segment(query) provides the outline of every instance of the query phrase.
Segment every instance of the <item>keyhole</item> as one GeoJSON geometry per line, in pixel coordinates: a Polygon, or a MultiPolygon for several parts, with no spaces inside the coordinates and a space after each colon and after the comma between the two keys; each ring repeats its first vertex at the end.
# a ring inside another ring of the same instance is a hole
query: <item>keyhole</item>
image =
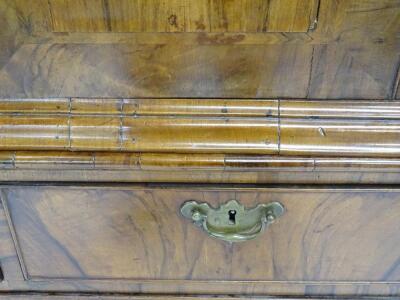
{"type": "Polygon", "coordinates": [[[235,224],[236,222],[236,212],[237,214],[236,210],[230,210],[228,211],[229,219],[230,224],[235,224]]]}

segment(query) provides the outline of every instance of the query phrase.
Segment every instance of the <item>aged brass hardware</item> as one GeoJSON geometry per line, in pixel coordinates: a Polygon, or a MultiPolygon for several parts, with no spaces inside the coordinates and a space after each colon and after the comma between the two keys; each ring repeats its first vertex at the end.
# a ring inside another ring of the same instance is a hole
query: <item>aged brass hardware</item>
{"type": "Polygon", "coordinates": [[[265,204],[259,204],[252,208],[247,209],[241,204],[235,200],[231,200],[217,208],[213,208],[207,203],[199,203],[195,201],[188,201],[183,204],[181,208],[181,212],[183,216],[191,220],[208,234],[213,237],[229,242],[240,242],[253,239],[263,232],[265,228],[273,222],[284,213],[284,208],[282,204],[278,202],[273,202],[265,204]]]}

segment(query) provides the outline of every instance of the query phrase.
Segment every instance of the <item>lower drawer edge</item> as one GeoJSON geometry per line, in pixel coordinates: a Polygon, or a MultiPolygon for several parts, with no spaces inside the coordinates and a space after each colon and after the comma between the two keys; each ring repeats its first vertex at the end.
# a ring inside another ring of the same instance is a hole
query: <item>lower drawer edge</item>
{"type": "Polygon", "coordinates": [[[323,188],[289,187],[285,188],[257,187],[149,186],[124,185],[120,186],[38,185],[5,185],[0,187],[2,200],[0,249],[4,250],[0,259],[5,279],[0,285],[2,291],[17,290],[83,292],[172,294],[266,295],[318,296],[331,295],[367,295],[400,296],[400,290],[400,217],[400,188],[323,188]],[[203,230],[181,215],[180,208],[189,200],[208,203],[213,210],[233,199],[248,209],[262,203],[280,202],[285,208],[286,212],[256,238],[241,243],[230,243],[210,236],[203,230]]]}

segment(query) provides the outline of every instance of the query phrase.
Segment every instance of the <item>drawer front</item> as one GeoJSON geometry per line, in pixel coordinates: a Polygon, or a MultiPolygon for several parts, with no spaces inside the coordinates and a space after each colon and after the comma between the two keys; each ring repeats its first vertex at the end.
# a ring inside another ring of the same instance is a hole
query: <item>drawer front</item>
{"type": "Polygon", "coordinates": [[[396,212],[400,212],[400,192],[393,190],[275,189],[211,189],[189,188],[53,187],[33,186],[29,187],[7,187],[2,189],[3,203],[8,211],[23,265],[29,278],[126,279],[225,280],[304,281],[393,281],[400,280],[399,254],[400,244],[400,218],[396,212]],[[233,199],[248,207],[277,200],[284,205],[287,211],[255,239],[239,243],[230,243],[212,237],[181,215],[180,208],[186,200],[206,202],[215,207],[233,199]]]}

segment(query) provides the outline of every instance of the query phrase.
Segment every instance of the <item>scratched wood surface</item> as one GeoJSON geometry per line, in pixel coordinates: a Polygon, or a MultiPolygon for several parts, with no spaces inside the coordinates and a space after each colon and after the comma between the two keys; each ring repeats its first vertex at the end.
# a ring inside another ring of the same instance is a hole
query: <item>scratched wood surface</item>
{"type": "Polygon", "coordinates": [[[6,187],[3,191],[22,256],[22,261],[29,278],[122,279],[238,280],[309,281],[313,282],[374,281],[399,281],[400,271],[397,264],[398,256],[395,250],[399,246],[400,240],[395,238],[400,226],[398,218],[392,214],[393,210],[400,209],[400,195],[398,191],[360,190],[308,190],[296,189],[276,190],[200,189],[168,188],[128,189],[124,188],[6,187]],[[249,207],[258,203],[280,201],[287,209],[286,214],[279,219],[258,238],[244,243],[232,244],[211,238],[180,215],[179,209],[183,202],[189,200],[205,201],[215,206],[234,198],[249,207]]]}
{"type": "Polygon", "coordinates": [[[20,101],[16,99],[3,100],[0,104],[0,150],[25,150],[102,151],[148,153],[197,153],[252,155],[314,156],[381,158],[385,157],[398,158],[400,153],[399,135],[400,129],[400,107],[398,101],[352,101],[348,102],[330,101],[263,100],[183,99],[80,99],[27,99],[20,101]]]}
{"type": "Polygon", "coordinates": [[[8,37],[0,43],[4,66],[0,71],[0,97],[57,97],[61,96],[90,97],[225,97],[263,98],[274,97],[337,99],[392,99],[398,97],[399,65],[400,0],[320,0],[317,6],[318,21],[309,33],[293,32],[298,23],[286,19],[315,15],[315,1],[275,0],[260,2],[260,6],[250,1],[209,1],[205,8],[198,2],[186,1],[182,6],[179,1],[165,1],[154,11],[157,1],[114,1],[86,0],[74,1],[60,0],[48,1],[39,0],[35,6],[29,5],[26,0],[6,0],[0,10],[7,20],[17,20],[13,28],[2,27],[3,35],[8,37]],[[267,28],[271,29],[277,24],[276,32],[257,33],[259,26],[255,25],[266,10],[264,5],[268,6],[267,28]],[[22,47],[13,47],[15,25],[23,35],[22,47]],[[211,32],[183,33],[187,30],[197,30],[195,26],[210,28],[211,32]],[[88,11],[95,15],[100,14],[99,18],[84,18],[88,11]],[[209,10],[215,13],[207,20],[203,18],[209,10]],[[53,21],[45,17],[49,10],[53,12],[53,21]],[[87,27],[87,32],[76,32],[79,26],[87,27]],[[155,14],[161,14],[169,18],[149,18],[155,14]],[[179,16],[182,12],[187,20],[181,24],[179,16]],[[174,6],[178,12],[168,21],[174,6]],[[52,33],[54,26],[65,33],[52,33]],[[186,10],[192,11],[194,18],[190,18],[186,10]],[[111,19],[103,18],[104,10],[111,19]],[[211,28],[216,28],[222,32],[212,32],[211,28]],[[68,20],[75,13],[76,19],[68,20]],[[169,34],[170,30],[179,33],[169,34]],[[138,13],[141,18],[134,18],[138,13]]]}
{"type": "MultiPolygon", "coordinates": [[[[68,181],[100,184],[95,187],[5,187],[0,208],[0,266],[5,278],[0,283],[0,298],[10,299],[8,291],[86,293],[92,296],[100,292],[124,296],[150,293],[162,299],[180,292],[190,299],[199,295],[372,296],[400,296],[400,289],[397,247],[399,190],[338,189],[337,184],[396,184],[400,183],[399,142],[400,108],[395,99],[400,99],[400,0],[171,0],[34,0],[1,0],[0,6],[0,182],[41,182],[68,181]],[[211,239],[176,214],[180,204],[188,198],[206,200],[215,205],[235,196],[247,205],[265,201],[281,200],[289,211],[259,239],[240,245],[230,245],[211,239]],[[242,185],[226,189],[215,187],[111,187],[106,182],[228,183],[336,184],[332,189],[307,190],[290,188],[284,190],[254,189],[242,185]]],[[[41,299],[43,295],[28,294],[20,297],[41,299]]],[[[59,295],[74,298],[77,294],[59,295]]]]}
{"type": "MultiPolygon", "coordinates": [[[[347,157],[298,157],[269,155],[243,155],[204,154],[148,153],[125,153],[91,152],[43,151],[0,151],[0,167],[1,171],[12,170],[20,171],[33,170],[41,171],[52,170],[95,170],[99,171],[106,170],[135,171],[133,170],[150,171],[156,170],[163,171],[192,171],[196,170],[211,171],[251,171],[255,172],[276,171],[291,171],[312,172],[327,171],[358,172],[378,172],[395,173],[400,171],[400,160],[396,158],[369,158],[347,157]]],[[[55,180],[61,181],[57,177],[55,180]]]]}
{"type": "Polygon", "coordinates": [[[44,17],[49,19],[52,25],[51,30],[57,32],[199,32],[307,32],[317,17],[318,0],[309,0],[296,1],[290,0],[279,1],[273,0],[268,1],[260,0],[233,0],[229,1],[217,0],[208,1],[186,0],[163,1],[157,0],[78,0],[51,0],[42,2],[41,6],[47,6],[48,15],[44,17]]]}
{"type": "Polygon", "coordinates": [[[308,77],[303,75],[309,73],[312,47],[299,45],[288,49],[278,45],[238,46],[186,45],[174,44],[162,46],[158,45],[143,45],[115,44],[99,45],[69,44],[41,45],[27,44],[22,46],[0,73],[0,97],[17,97],[30,98],[73,96],[82,97],[146,97],[214,97],[269,97],[305,97],[307,93],[308,77]],[[291,81],[291,85],[286,84],[287,79],[291,81]]]}

